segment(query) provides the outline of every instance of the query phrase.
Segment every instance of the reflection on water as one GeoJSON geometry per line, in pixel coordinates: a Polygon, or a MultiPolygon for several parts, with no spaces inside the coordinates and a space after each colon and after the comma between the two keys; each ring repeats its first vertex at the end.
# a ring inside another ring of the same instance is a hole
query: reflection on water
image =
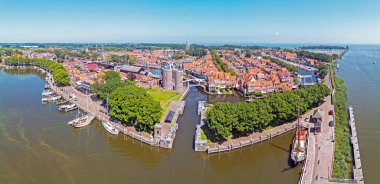
{"type": "Polygon", "coordinates": [[[292,132],[265,142],[230,152],[211,155],[194,152],[192,147],[195,127],[199,120],[197,113],[197,101],[203,100],[213,103],[224,101],[238,101],[242,99],[237,95],[216,95],[208,96],[195,88],[191,88],[183,115],[179,117],[179,128],[174,145],[174,149],[170,150],[149,146],[122,134],[114,136],[105,131],[99,121],[95,120],[89,126],[79,129],[75,129],[67,125],[67,122],[75,117],[77,112],[58,113],[56,104],[41,104],[41,94],[44,85],[40,75],[31,71],[0,71],[0,183],[154,183],[286,183],[296,183],[300,172],[299,168],[289,169],[287,162],[288,154],[288,148],[292,138],[292,132]]]}
{"type": "Polygon", "coordinates": [[[348,91],[348,104],[353,106],[357,127],[358,139],[360,146],[360,152],[364,175],[366,183],[378,183],[380,180],[380,176],[378,172],[380,168],[379,162],[380,158],[380,112],[380,77],[379,73],[380,69],[380,48],[376,45],[352,45],[350,49],[340,61],[340,68],[337,72],[338,76],[343,78],[348,91]]]}

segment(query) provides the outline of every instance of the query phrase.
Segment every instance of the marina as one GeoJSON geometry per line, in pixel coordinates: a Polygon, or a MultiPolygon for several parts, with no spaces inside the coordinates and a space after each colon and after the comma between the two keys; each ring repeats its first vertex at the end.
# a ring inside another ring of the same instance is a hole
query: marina
{"type": "MultiPolygon", "coordinates": [[[[42,105],[40,104],[43,81],[39,73],[30,73],[19,79],[18,74],[10,74],[0,71],[3,80],[0,80],[1,99],[0,110],[7,116],[3,116],[6,130],[0,130],[8,132],[10,137],[0,137],[4,144],[0,144],[4,151],[0,158],[5,158],[8,163],[15,163],[14,169],[5,171],[5,175],[14,176],[11,180],[20,183],[26,183],[31,179],[19,173],[28,173],[43,183],[53,183],[58,179],[66,183],[93,183],[109,181],[116,177],[124,181],[143,184],[155,182],[170,183],[178,183],[178,178],[170,176],[175,175],[185,179],[183,183],[208,183],[217,182],[222,184],[241,179],[239,175],[243,174],[247,177],[240,183],[249,183],[254,180],[257,182],[280,183],[278,182],[294,183],[298,182],[298,174],[300,170],[296,168],[288,169],[288,152],[282,149],[287,149],[292,138],[292,134],[285,133],[278,137],[274,137],[269,141],[260,143],[228,153],[210,154],[198,152],[194,153],[192,140],[195,132],[194,127],[199,121],[197,110],[198,101],[204,101],[210,103],[229,101],[235,102],[245,100],[237,96],[210,96],[192,86],[184,99],[186,106],[183,110],[183,115],[178,117],[179,132],[173,145],[174,149],[162,149],[145,143],[138,134],[134,133],[116,123],[111,123],[121,131],[118,135],[112,136],[97,119],[87,126],[79,129],[67,127],[67,122],[76,118],[77,112],[58,113],[56,104],[42,105]],[[13,141],[7,138],[12,138],[24,144],[24,140],[19,135],[17,126],[21,126],[29,143],[31,151],[27,151],[28,144],[22,145],[26,147],[15,146],[13,141]],[[101,175],[93,174],[97,172],[103,172],[106,167],[114,172],[106,172],[101,175]],[[196,177],[202,169],[207,179],[196,177]],[[225,170],[238,165],[242,170],[225,170]],[[21,115],[9,112],[16,107],[21,115]],[[30,89],[29,95],[22,95],[25,89],[30,89]],[[30,164],[19,166],[20,161],[26,161],[30,164]],[[6,90],[13,93],[2,93],[6,90]],[[27,113],[30,108],[33,114],[27,113]],[[269,163],[271,167],[263,167],[269,163]],[[133,173],[133,177],[125,173],[133,173]],[[13,86],[8,85],[13,83],[18,84],[13,86]],[[11,154],[18,151],[17,155],[11,154]],[[49,167],[58,168],[53,170],[49,167]],[[222,165],[220,159],[224,160],[222,165]],[[13,99],[11,104],[9,99],[13,99]]],[[[1,181],[8,181],[6,177],[0,176],[1,181]]],[[[85,101],[79,103],[86,107],[85,101]]]]}

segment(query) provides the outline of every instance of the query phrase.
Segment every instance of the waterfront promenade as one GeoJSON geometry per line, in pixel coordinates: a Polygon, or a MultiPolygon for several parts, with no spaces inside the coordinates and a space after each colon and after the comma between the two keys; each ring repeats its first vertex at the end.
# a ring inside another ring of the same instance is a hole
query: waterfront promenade
{"type": "Polygon", "coordinates": [[[329,115],[328,112],[334,109],[332,98],[334,91],[332,83],[331,73],[329,70],[328,76],[327,74],[324,83],[330,88],[331,92],[329,96],[325,98],[325,102],[319,108],[324,111],[321,126],[321,132],[316,134],[312,133],[309,137],[310,141],[308,145],[308,153],[307,160],[304,165],[302,171],[300,178],[299,183],[305,184],[314,183],[330,183],[329,179],[332,171],[333,160],[334,156],[334,127],[329,127],[329,121],[333,119],[333,116],[329,115]]]}
{"type": "MultiPolygon", "coordinates": [[[[52,89],[59,95],[69,102],[77,105],[79,109],[83,110],[84,112],[92,114],[101,121],[106,121],[110,123],[120,131],[126,135],[153,146],[157,146],[165,148],[171,148],[174,141],[175,135],[178,125],[176,127],[173,131],[168,123],[163,124],[168,127],[169,127],[171,136],[170,141],[167,136],[158,138],[152,136],[154,135],[144,132],[136,131],[135,127],[122,125],[120,122],[116,122],[111,119],[109,115],[105,113],[106,109],[101,105],[101,101],[93,101],[90,94],[85,94],[76,90],[72,85],[63,87],[59,87],[55,85],[53,80],[50,74],[43,70],[42,71],[47,74],[47,82],[52,89]],[[73,99],[72,96],[76,96],[76,100],[73,99]],[[165,144],[161,143],[165,141],[165,144]]],[[[176,110],[176,114],[175,121],[183,110],[184,104],[178,102],[174,104],[176,110]],[[181,108],[177,107],[181,104],[181,108]]],[[[183,96],[187,95],[188,89],[181,98],[183,100],[183,96]]],[[[170,133],[168,132],[164,132],[164,135],[170,133]]],[[[73,80],[71,83],[74,84],[73,80]]]]}

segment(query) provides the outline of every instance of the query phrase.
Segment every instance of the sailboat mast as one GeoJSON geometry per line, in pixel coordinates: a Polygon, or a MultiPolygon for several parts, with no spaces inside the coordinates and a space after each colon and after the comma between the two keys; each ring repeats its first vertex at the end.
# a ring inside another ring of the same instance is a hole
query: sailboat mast
{"type": "Polygon", "coordinates": [[[298,150],[299,150],[300,144],[299,145],[300,141],[300,133],[301,135],[300,128],[300,120],[299,122],[300,116],[300,97],[298,100],[298,105],[297,120],[297,131],[296,135],[298,140],[297,149],[298,150]],[[298,137],[297,135],[298,132],[298,137]]]}

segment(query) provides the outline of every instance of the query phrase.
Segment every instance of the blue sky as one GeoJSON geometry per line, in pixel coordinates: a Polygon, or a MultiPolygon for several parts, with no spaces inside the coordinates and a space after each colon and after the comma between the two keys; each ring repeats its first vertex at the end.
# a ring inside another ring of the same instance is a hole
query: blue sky
{"type": "Polygon", "coordinates": [[[183,43],[188,39],[193,43],[340,43],[344,44],[355,43],[380,43],[380,1],[375,0],[261,0],[146,0],[33,0],[0,0],[0,42],[150,42],[183,43]]]}

